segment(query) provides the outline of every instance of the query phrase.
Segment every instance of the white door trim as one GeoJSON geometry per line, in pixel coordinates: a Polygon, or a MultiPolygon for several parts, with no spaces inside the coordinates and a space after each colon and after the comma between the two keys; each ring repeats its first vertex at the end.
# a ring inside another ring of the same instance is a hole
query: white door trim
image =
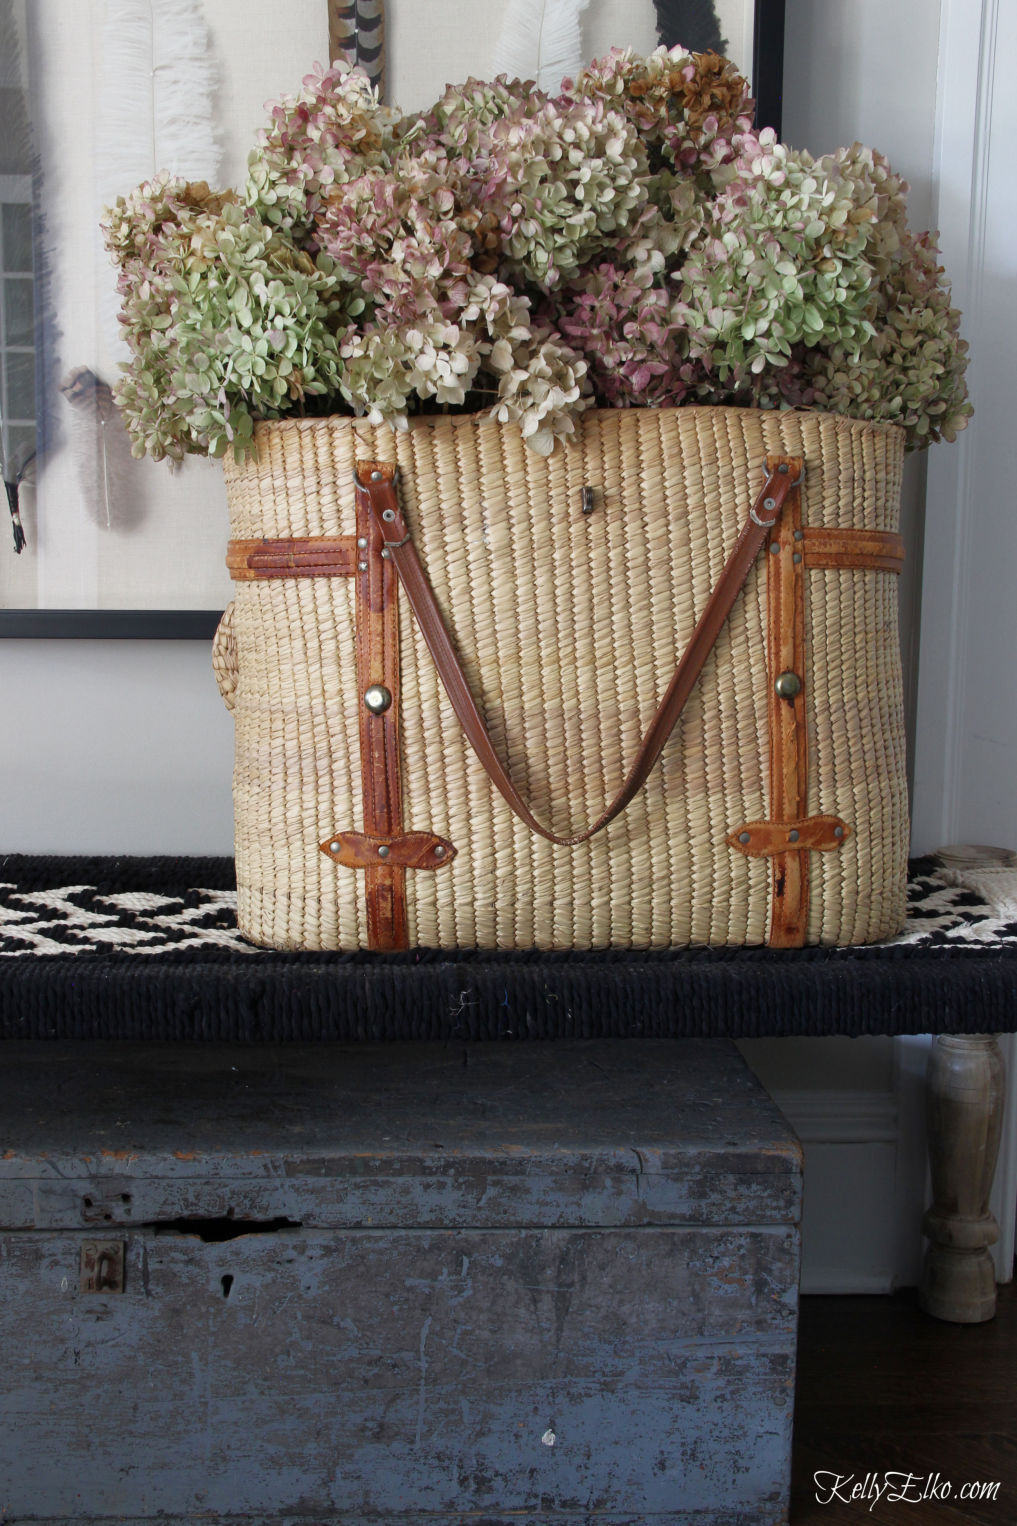
{"type": "MultiPolygon", "coordinates": [[[[916,726],[912,848],[920,853],[958,840],[963,793],[964,701],[976,504],[974,469],[978,424],[975,420],[954,445],[933,447],[929,458],[922,580],[922,609],[916,726]]],[[[954,302],[964,313],[964,331],[973,335],[980,332],[990,198],[990,130],[997,59],[999,0],[943,0],[941,9],[940,60],[933,172],[941,250],[952,284],[954,302]]],[[[976,354],[969,373],[976,404],[978,373],[976,354]]]]}

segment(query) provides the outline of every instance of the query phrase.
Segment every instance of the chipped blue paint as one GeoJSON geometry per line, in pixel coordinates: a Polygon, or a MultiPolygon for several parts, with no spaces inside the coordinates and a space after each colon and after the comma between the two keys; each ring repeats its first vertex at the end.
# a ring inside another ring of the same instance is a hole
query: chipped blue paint
{"type": "Polygon", "coordinates": [[[473,1049],[465,1067],[459,1053],[344,1051],[237,1051],[185,1060],[116,1051],[63,1087],[60,1117],[45,1121],[46,1067],[15,1057],[0,1081],[9,1153],[0,1163],[0,1232],[0,1332],[5,1360],[4,1426],[0,1430],[0,1519],[59,1525],[182,1526],[202,1520],[248,1526],[385,1522],[502,1526],[524,1519],[549,1526],[771,1526],[785,1518],[792,1420],[798,1266],[799,1151],[786,1125],[727,1045],[640,1044],[473,1049]],[[77,1272],[81,1240],[100,1235],[127,1243],[125,1293],[82,1295],[77,1272]],[[173,1219],[217,1221],[216,1235],[246,1219],[252,1232],[221,1240],[171,1228],[173,1219]],[[256,1232],[277,1217],[294,1227],[256,1232]]]}

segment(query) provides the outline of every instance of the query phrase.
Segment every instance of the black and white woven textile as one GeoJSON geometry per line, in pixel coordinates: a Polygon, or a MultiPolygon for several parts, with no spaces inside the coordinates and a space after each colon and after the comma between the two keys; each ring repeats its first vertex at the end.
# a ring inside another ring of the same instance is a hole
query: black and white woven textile
{"type": "Polygon", "coordinates": [[[0,1036],[7,1038],[293,1039],[655,1037],[1008,1030],[1017,1026],[1017,870],[958,870],[932,858],[912,864],[907,929],[893,942],[852,949],[693,949],[661,953],[519,954],[413,952],[399,955],[282,953],[256,948],[237,933],[232,859],[52,858],[0,855],[0,1036]]]}

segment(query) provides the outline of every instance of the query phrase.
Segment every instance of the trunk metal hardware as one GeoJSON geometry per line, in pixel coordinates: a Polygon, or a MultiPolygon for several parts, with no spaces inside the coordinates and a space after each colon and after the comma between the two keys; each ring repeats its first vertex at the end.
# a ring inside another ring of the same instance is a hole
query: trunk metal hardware
{"type": "Polygon", "coordinates": [[[82,1293],[123,1293],[124,1287],[125,1243],[120,1241],[84,1241],[81,1248],[80,1287],[82,1293]]]}

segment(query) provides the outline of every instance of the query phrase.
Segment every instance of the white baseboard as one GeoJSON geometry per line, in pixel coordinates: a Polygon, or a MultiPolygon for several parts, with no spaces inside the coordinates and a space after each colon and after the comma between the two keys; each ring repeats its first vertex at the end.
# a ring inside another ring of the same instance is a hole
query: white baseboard
{"type": "Polygon", "coordinates": [[[898,1133],[897,1101],[894,1093],[871,1090],[824,1090],[779,1089],[772,1092],[773,1099],[792,1125],[802,1143],[859,1144],[896,1141],[898,1133]]]}
{"type": "Polygon", "coordinates": [[[896,1262],[897,1235],[895,1179],[899,1113],[895,1093],[873,1091],[789,1090],[772,1094],[802,1143],[804,1154],[803,1258],[801,1290],[807,1294],[885,1294],[898,1285],[896,1262]]]}

